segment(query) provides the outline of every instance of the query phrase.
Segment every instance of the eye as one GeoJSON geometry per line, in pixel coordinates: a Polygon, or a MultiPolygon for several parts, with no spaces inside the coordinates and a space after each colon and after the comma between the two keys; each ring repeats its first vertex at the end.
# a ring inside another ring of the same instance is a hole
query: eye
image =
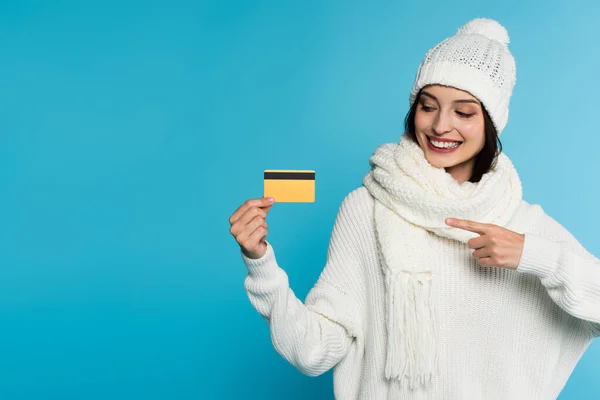
{"type": "Polygon", "coordinates": [[[430,112],[435,110],[435,108],[433,107],[428,106],[424,104],[421,104],[421,109],[425,112],[430,112]]]}
{"type": "Polygon", "coordinates": [[[457,115],[458,115],[463,118],[469,118],[473,116],[475,114],[470,114],[458,111],[456,111],[457,115]]]}

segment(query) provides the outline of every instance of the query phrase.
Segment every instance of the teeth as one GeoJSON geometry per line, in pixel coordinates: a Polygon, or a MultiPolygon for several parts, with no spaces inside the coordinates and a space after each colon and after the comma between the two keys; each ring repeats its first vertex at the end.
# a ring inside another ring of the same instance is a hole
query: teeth
{"type": "Polygon", "coordinates": [[[462,143],[458,142],[444,142],[436,141],[430,138],[430,142],[436,147],[441,148],[453,148],[457,147],[462,143]]]}

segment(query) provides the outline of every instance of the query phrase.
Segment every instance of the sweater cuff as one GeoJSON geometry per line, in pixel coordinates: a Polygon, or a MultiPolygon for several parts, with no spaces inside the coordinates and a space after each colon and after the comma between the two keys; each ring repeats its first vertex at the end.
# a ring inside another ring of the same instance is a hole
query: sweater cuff
{"type": "Polygon", "coordinates": [[[266,241],[267,245],[267,249],[265,253],[261,258],[253,259],[246,256],[240,249],[240,253],[250,276],[262,279],[269,279],[276,278],[280,269],[277,263],[273,249],[270,243],[266,241]]]}
{"type": "Polygon", "coordinates": [[[524,245],[520,261],[516,270],[520,272],[532,274],[544,278],[551,276],[557,268],[559,264],[560,255],[562,248],[559,243],[530,234],[525,232],[524,245]]]}

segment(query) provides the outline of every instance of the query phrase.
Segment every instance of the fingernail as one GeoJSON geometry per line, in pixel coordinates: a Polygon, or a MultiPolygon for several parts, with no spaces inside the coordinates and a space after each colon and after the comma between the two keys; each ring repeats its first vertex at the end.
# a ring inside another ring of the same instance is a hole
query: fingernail
{"type": "Polygon", "coordinates": [[[448,218],[445,220],[446,224],[449,224],[450,225],[454,223],[456,221],[452,218],[448,218]]]}
{"type": "Polygon", "coordinates": [[[272,197],[267,197],[267,201],[271,203],[274,202],[274,198],[272,197]]]}

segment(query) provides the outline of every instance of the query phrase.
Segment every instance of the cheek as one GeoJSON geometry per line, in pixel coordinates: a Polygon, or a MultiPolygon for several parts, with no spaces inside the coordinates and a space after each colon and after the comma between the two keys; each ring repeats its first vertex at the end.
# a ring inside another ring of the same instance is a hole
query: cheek
{"type": "Polygon", "coordinates": [[[482,148],[485,142],[485,130],[484,126],[483,121],[475,121],[471,122],[466,122],[462,124],[460,131],[461,135],[473,146],[480,147],[482,148]]]}
{"type": "Polygon", "coordinates": [[[431,123],[431,117],[426,113],[417,111],[415,115],[414,121],[415,129],[415,133],[418,144],[420,145],[424,152],[428,152],[427,147],[425,136],[425,132],[430,131],[431,123]]]}
{"type": "Polygon", "coordinates": [[[415,129],[417,132],[425,130],[431,125],[430,117],[426,113],[418,111],[417,111],[415,115],[414,124],[415,122],[415,129]]]}

